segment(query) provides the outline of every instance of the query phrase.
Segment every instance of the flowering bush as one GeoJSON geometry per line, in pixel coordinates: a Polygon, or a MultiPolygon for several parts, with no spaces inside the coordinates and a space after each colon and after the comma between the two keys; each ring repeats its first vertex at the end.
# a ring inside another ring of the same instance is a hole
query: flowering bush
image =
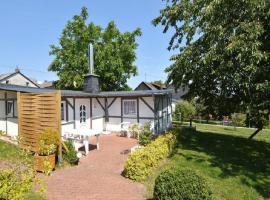
{"type": "Polygon", "coordinates": [[[55,130],[50,128],[45,130],[44,130],[41,135],[39,139],[38,148],[38,154],[43,156],[48,155],[50,155],[56,152],[57,148],[60,143],[60,138],[59,133],[55,130]]]}

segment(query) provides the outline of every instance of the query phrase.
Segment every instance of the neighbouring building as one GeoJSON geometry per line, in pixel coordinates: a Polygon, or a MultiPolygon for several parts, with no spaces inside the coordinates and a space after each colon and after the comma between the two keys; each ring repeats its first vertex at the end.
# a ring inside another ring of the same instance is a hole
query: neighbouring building
{"type": "Polygon", "coordinates": [[[45,80],[45,81],[39,84],[40,88],[43,88],[56,89],[56,87],[57,81],[49,81],[45,80]]]}
{"type": "Polygon", "coordinates": [[[144,82],[143,80],[134,90],[136,91],[143,90],[150,90],[154,91],[159,90],[164,90],[168,89],[172,91],[171,95],[172,103],[172,108],[173,112],[175,110],[175,106],[177,102],[178,101],[182,100],[184,95],[185,95],[187,91],[182,88],[175,90],[175,87],[172,85],[171,84],[166,87],[165,85],[160,85],[148,82],[144,82]]]}
{"type": "Polygon", "coordinates": [[[0,83],[4,84],[17,85],[30,87],[39,88],[39,85],[34,81],[29,78],[22,73],[20,71],[17,67],[15,71],[16,72],[4,74],[0,74],[0,83]]]}

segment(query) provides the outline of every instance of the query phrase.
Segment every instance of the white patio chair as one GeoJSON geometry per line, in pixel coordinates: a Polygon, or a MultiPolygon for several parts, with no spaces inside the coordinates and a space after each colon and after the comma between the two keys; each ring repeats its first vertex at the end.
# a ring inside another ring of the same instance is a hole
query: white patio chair
{"type": "Polygon", "coordinates": [[[129,127],[131,123],[129,122],[122,122],[121,124],[120,122],[121,131],[121,135],[125,136],[125,135],[129,138],[130,138],[130,134],[129,127]]]}

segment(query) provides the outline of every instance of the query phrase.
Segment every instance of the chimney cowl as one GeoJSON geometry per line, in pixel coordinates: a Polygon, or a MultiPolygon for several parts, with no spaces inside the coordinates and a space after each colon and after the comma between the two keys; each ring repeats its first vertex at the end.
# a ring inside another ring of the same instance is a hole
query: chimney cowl
{"type": "Polygon", "coordinates": [[[99,76],[92,74],[88,74],[84,76],[84,84],[83,91],[89,93],[99,93],[99,76]]]}
{"type": "Polygon", "coordinates": [[[84,76],[84,84],[83,91],[89,93],[99,93],[99,76],[95,75],[94,72],[94,49],[92,44],[90,43],[88,46],[89,65],[89,72],[88,74],[84,76]]]}

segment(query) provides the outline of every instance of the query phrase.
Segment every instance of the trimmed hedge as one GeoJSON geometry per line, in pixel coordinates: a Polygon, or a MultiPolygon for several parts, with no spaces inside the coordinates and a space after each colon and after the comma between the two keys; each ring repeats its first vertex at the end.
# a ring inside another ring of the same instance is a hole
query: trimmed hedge
{"type": "Polygon", "coordinates": [[[169,134],[159,136],[159,137],[154,140],[144,147],[142,147],[129,154],[128,158],[125,163],[124,166],[124,176],[133,180],[137,181],[141,181],[145,180],[147,176],[151,173],[152,169],[152,168],[156,167],[159,163],[159,161],[165,158],[170,154],[174,144],[176,140],[174,135],[171,133],[167,133],[169,134]]]}
{"type": "Polygon", "coordinates": [[[212,193],[209,188],[204,178],[200,176],[193,171],[189,169],[169,168],[160,174],[155,181],[154,194],[154,199],[159,200],[212,200],[212,193]]]}

